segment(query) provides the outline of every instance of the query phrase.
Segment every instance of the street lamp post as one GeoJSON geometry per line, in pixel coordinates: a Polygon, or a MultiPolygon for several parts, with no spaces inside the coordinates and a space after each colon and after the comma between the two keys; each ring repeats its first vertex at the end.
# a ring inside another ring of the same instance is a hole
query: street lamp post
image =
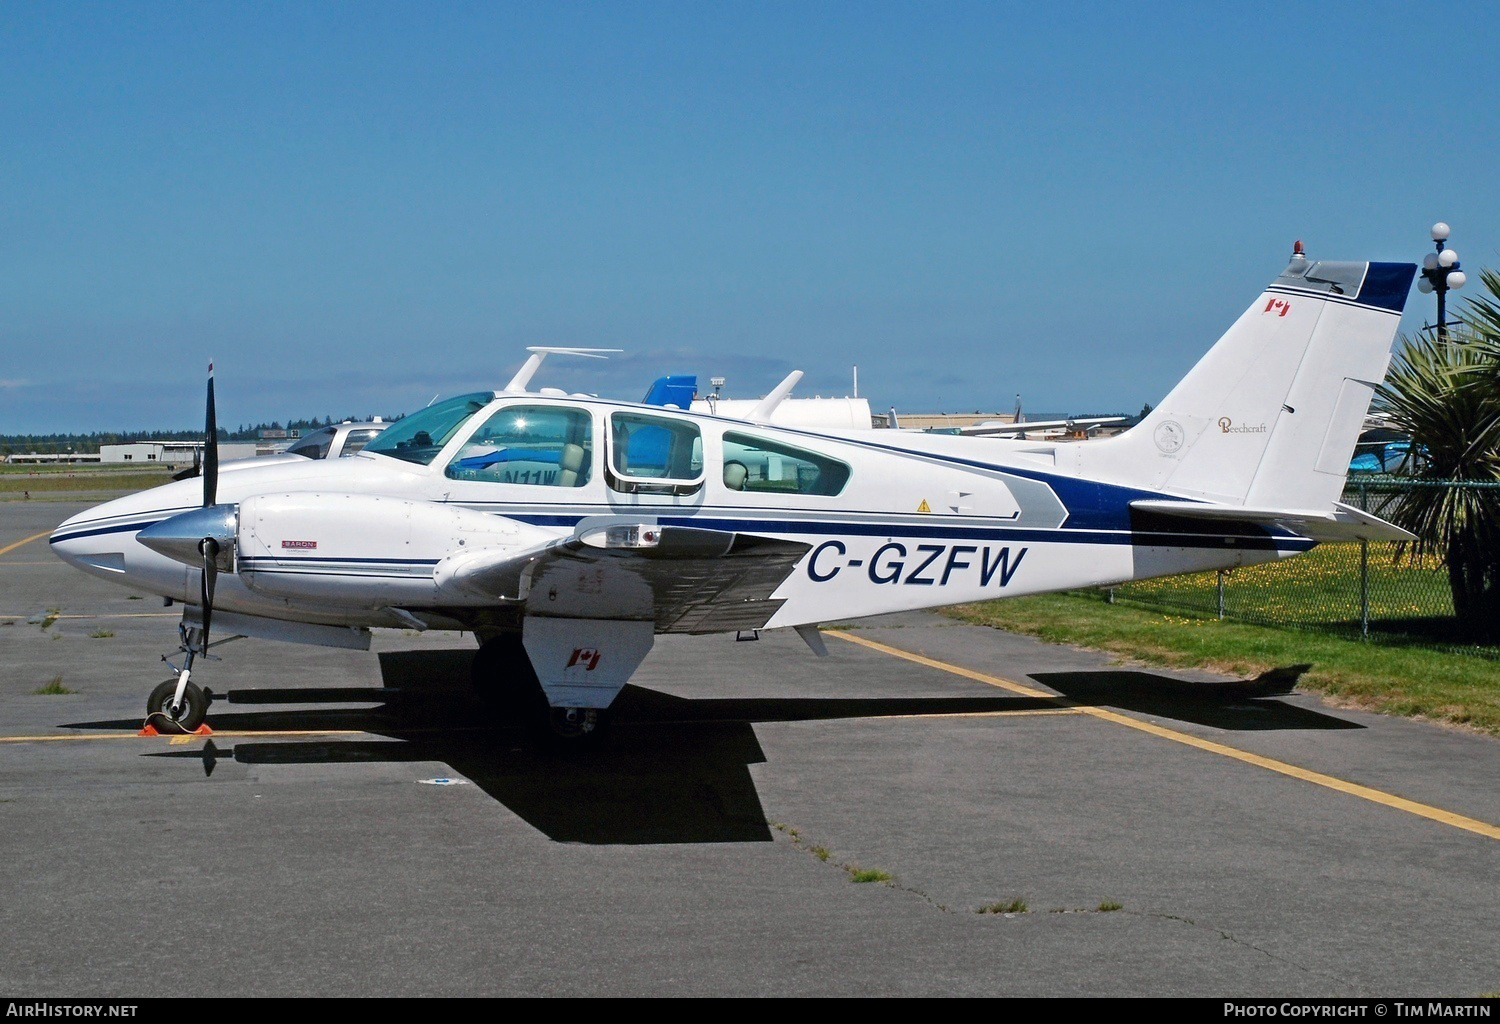
{"type": "Polygon", "coordinates": [[[1466,275],[1461,269],[1457,253],[1446,245],[1450,235],[1450,228],[1446,223],[1440,222],[1432,225],[1431,234],[1436,250],[1424,257],[1418,289],[1423,293],[1437,293],[1437,337],[1441,340],[1447,339],[1446,298],[1448,291],[1460,289],[1466,281],[1466,275]]]}

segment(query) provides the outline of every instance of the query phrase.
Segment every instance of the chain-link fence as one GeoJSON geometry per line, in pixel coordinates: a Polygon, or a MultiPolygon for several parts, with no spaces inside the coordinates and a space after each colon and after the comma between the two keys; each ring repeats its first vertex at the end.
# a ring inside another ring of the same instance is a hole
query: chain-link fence
{"type": "MultiPolygon", "coordinates": [[[[1432,559],[1414,563],[1405,557],[1397,563],[1395,543],[1356,543],[1321,544],[1310,552],[1277,562],[1228,570],[1136,582],[1108,589],[1106,599],[1130,601],[1266,625],[1301,628],[1500,658],[1500,648],[1465,643],[1456,623],[1446,567],[1432,559]]],[[[1403,492],[1415,487],[1435,484],[1385,477],[1349,480],[1342,501],[1386,519],[1403,492]]],[[[1499,484],[1436,485],[1498,487],[1499,484]]]]}

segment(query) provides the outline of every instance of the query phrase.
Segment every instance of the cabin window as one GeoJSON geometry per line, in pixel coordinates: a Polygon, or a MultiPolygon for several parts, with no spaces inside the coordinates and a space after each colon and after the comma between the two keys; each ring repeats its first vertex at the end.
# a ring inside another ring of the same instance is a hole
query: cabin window
{"type": "Polygon", "coordinates": [[[466,394],[428,407],[394,423],[366,446],[365,450],[423,466],[430,465],[445,445],[466,422],[495,399],[492,392],[466,394]]]}
{"type": "Polygon", "coordinates": [[[850,467],[839,460],[749,434],[726,432],[723,439],[724,483],[729,490],[834,496],[843,490],[850,476],[850,467]]]}
{"type": "Polygon", "coordinates": [[[555,487],[581,487],[589,480],[591,457],[591,418],[586,411],[546,406],[510,406],[501,409],[475,431],[445,471],[451,479],[555,487]]]}
{"type": "Polygon", "coordinates": [[[370,441],[382,432],[379,428],[350,430],[345,439],[344,445],[341,451],[341,457],[346,457],[355,454],[364,448],[370,441]]]}
{"type": "Polygon", "coordinates": [[[615,413],[611,418],[611,467],[614,477],[610,484],[617,490],[632,491],[652,488],[634,483],[649,480],[662,481],[676,491],[682,486],[700,484],[703,470],[702,441],[698,426],[692,422],[630,413],[615,413]]]}

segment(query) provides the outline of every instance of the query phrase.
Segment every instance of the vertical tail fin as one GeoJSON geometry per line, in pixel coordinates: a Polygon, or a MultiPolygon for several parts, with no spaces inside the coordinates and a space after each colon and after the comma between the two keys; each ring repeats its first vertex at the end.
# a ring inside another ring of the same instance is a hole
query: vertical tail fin
{"type": "Polygon", "coordinates": [[[1228,504],[1307,509],[1326,507],[1338,498],[1374,387],[1384,376],[1392,343],[1416,267],[1411,264],[1313,261],[1295,255],[1290,264],[1174,389],[1141,423],[1123,435],[1085,445],[1079,459],[1087,472],[1122,484],[1228,504]]]}

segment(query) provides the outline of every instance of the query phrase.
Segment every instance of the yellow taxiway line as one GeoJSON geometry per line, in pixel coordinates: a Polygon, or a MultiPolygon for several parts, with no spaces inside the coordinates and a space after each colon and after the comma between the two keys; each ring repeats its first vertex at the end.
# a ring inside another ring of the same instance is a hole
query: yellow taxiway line
{"type": "Polygon", "coordinates": [[[885,718],[935,719],[940,718],[987,718],[1074,715],[1086,713],[1081,709],[1074,707],[1062,707],[1053,709],[1016,710],[973,712],[923,713],[904,715],[881,716],[885,718]]]}
{"type": "Polygon", "coordinates": [[[158,739],[168,739],[172,745],[181,745],[197,740],[205,740],[217,738],[273,738],[350,736],[367,735],[362,730],[264,730],[258,731],[226,730],[216,731],[208,735],[168,733],[144,737],[137,733],[113,733],[17,736],[0,737],[0,744],[75,741],[92,741],[158,739]]]}
{"type": "Polygon", "coordinates": [[[47,530],[23,539],[0,549],[0,557],[31,542],[50,535],[52,531],[47,530]]]}
{"type": "MultiPolygon", "coordinates": [[[[170,612],[156,612],[152,613],[112,613],[90,614],[59,614],[53,617],[57,620],[150,618],[179,618],[178,614],[170,612]]],[[[24,615],[0,613],[0,619],[25,619],[37,613],[32,613],[24,615]]]]}
{"type": "Polygon", "coordinates": [[[1165,739],[1263,768],[1281,774],[1496,840],[1500,840],[1500,827],[1488,823],[1276,760],[1258,755],[1101,708],[1075,705],[1054,694],[999,677],[975,671],[886,645],[844,631],[826,630],[827,634],[891,656],[1029,697],[1044,698],[1068,704],[1072,710],[1165,739]]]}

